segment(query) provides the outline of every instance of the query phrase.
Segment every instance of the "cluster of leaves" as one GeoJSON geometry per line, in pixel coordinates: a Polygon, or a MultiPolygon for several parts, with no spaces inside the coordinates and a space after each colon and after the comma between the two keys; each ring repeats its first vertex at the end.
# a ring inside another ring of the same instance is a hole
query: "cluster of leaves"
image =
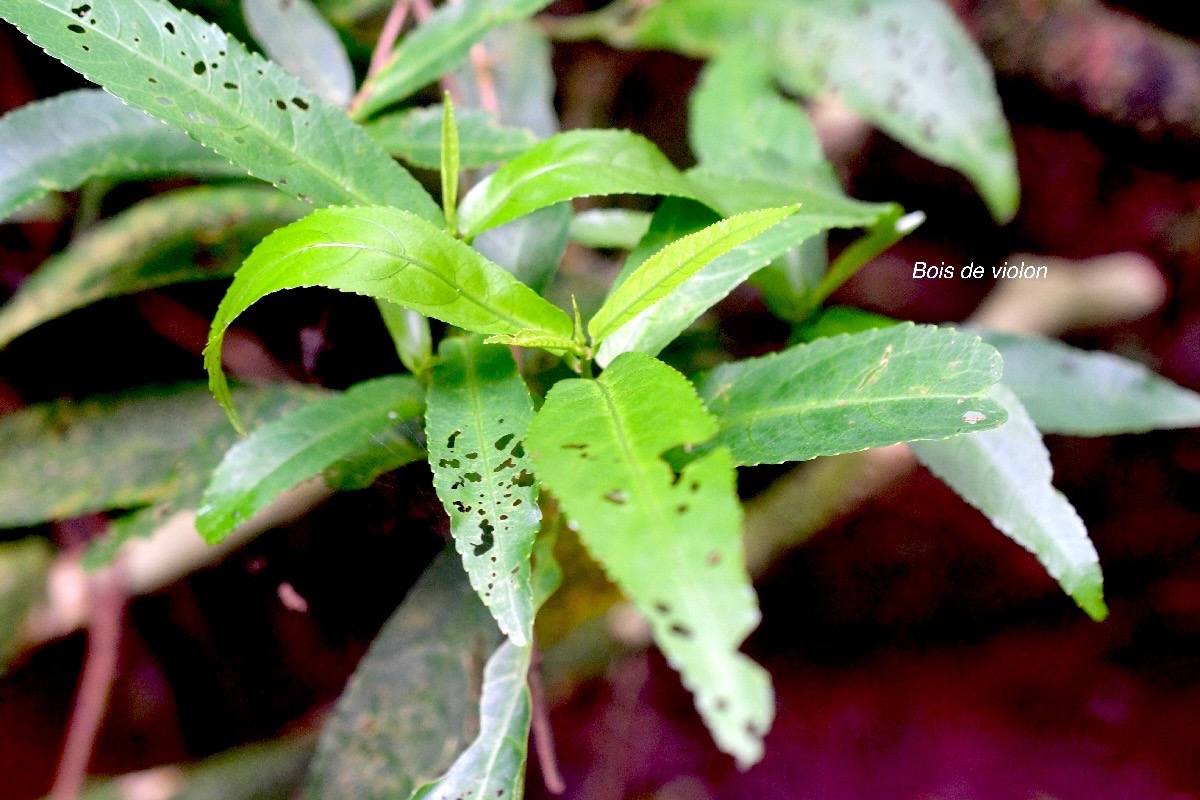
{"type": "MultiPolygon", "coordinates": [[[[521,796],[531,710],[526,678],[533,656],[535,615],[560,580],[551,547],[565,524],[650,624],[655,640],[688,687],[717,745],[744,766],[757,762],[774,710],[769,676],[738,649],[759,618],[742,553],[736,470],[911,442],[918,458],[1040,560],[1090,616],[1105,616],[1097,557],[1073,508],[1054,488],[1040,431],[1092,435],[1198,423],[1200,399],[1116,356],[1080,353],[1053,342],[899,323],[821,305],[856,270],[920,222],[892,204],[862,203],[844,195],[801,108],[776,86],[806,94],[829,89],[911,146],[970,175],[1000,220],[1016,209],[1016,180],[1008,134],[986,66],[950,13],[935,1],[666,0],[645,10],[620,5],[562,26],[632,46],[661,46],[711,58],[691,99],[689,136],[699,165],[680,171],[650,141],[624,130],[555,131],[547,43],[525,21],[545,0],[463,0],[437,8],[356,92],[339,36],[308,0],[243,0],[247,24],[273,62],[251,52],[221,29],[161,0],[0,0],[0,16],[104,89],[73,92],[0,117],[0,219],[50,192],[170,173],[227,182],[159,195],[96,225],[43,265],[0,311],[0,343],[97,299],[177,282],[236,275],[215,316],[205,358],[212,392],[245,438],[237,440],[195,386],[23,410],[0,423],[0,525],[19,526],[100,510],[123,511],[95,562],[174,511],[195,508],[198,532],[217,543],[290,487],[321,474],[334,488],[358,488],[399,465],[427,457],[459,557],[438,559],[382,634],[334,713],[309,777],[312,797],[521,796]],[[230,389],[221,367],[222,340],[235,318],[268,293],[315,285],[374,298],[410,374],[381,376],[339,393],[287,386],[230,389]],[[780,353],[726,364],[691,377],[657,356],[699,317],[748,279],[804,341],[780,353]],[[628,251],[621,274],[587,319],[546,299],[567,240],[628,251]],[[79,474],[80,454],[116,435],[138,436],[126,466],[79,474]],[[652,215],[611,209],[571,214],[571,199],[614,195],[663,196],[652,215]],[[462,62],[480,41],[491,50],[496,110],[471,107],[483,89],[462,62]],[[450,72],[465,104],[416,107],[418,91],[450,72]],[[834,227],[867,232],[827,266],[823,235],[834,227]],[[440,171],[441,204],[396,159],[440,171]],[[461,170],[491,170],[457,201],[461,170]],[[1062,415],[1060,399],[1084,394],[1088,412],[1062,415]],[[38,493],[8,490],[33,473],[48,476],[38,493]],[[427,316],[450,326],[434,354],[427,316]],[[481,702],[468,702],[476,668],[484,669],[481,702]],[[446,694],[427,696],[433,674],[446,694]]],[[[332,19],[358,18],[350,3],[325,2],[332,19]]]]}

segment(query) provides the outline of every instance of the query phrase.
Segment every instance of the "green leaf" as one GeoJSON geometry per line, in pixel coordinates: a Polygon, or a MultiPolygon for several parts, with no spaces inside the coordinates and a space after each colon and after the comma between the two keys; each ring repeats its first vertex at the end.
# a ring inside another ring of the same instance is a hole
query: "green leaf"
{"type": "Polygon", "coordinates": [[[92,227],[43,264],[21,284],[14,296],[0,310],[0,348],[37,325],[104,298],[128,294],[180,282],[212,279],[232,275],[255,244],[274,229],[302,217],[310,208],[266,186],[232,186],[216,188],[196,187],[158,195],[92,227]]]}
{"type": "MultiPolygon", "coordinates": [[[[656,355],[705,312],[753,274],[800,243],[820,232],[820,226],[811,222],[801,209],[800,213],[789,217],[714,259],[605,338],[596,356],[597,362],[604,366],[622,352],[635,351],[656,355]]],[[[688,241],[689,237],[677,241],[688,241]]]]}
{"type": "MultiPolygon", "coordinates": [[[[443,113],[440,105],[413,109],[384,116],[370,122],[365,127],[369,134],[388,152],[416,166],[433,170],[439,169],[441,162],[441,128],[443,113]]],[[[463,107],[455,110],[460,139],[461,168],[473,169],[508,160],[527,151],[537,142],[537,138],[527,128],[505,127],[493,122],[491,115],[478,109],[463,107]]]]}
{"type": "Polygon", "coordinates": [[[328,103],[338,107],[348,106],[355,90],[355,78],[350,60],[337,32],[310,0],[242,0],[242,9],[247,25],[268,56],[328,103]]]}
{"type": "MultiPolygon", "coordinates": [[[[108,509],[132,508],[171,500],[193,483],[197,501],[208,474],[233,442],[234,435],[204,388],[196,383],[172,387],[144,389],[122,395],[98,397],[79,402],[63,401],[34,405],[0,417],[0,527],[21,527],[108,509]]],[[[312,389],[298,386],[278,385],[258,388],[238,387],[233,395],[245,409],[250,424],[274,417],[320,395],[312,389]]]]}
{"type": "Polygon", "coordinates": [[[555,384],[530,428],[528,444],[540,481],[556,495],[569,518],[578,523],[580,536],[590,552],[649,621],[660,648],[696,696],[697,707],[719,746],[745,767],[762,757],[762,738],[773,717],[772,693],[767,672],[738,652],[738,647],[760,618],[740,548],[741,513],[735,489],[735,474],[728,452],[720,448],[690,463],[678,477],[661,457],[663,451],[708,440],[718,428],[685,378],[664,364],[643,354],[629,353],[617,358],[598,380],[568,379],[555,384]]]}
{"type": "MultiPolygon", "coordinates": [[[[343,394],[319,400],[264,425],[229,449],[209,481],[198,511],[196,527],[209,544],[217,544],[243,522],[251,518],[283,492],[333,466],[391,431],[398,423],[419,416],[423,409],[422,389],[410,376],[389,376],[359,383],[343,394]]],[[[423,457],[423,449],[411,445],[396,457],[411,462],[423,457]]]]}
{"type": "Polygon", "coordinates": [[[366,118],[406,98],[450,71],[467,58],[471,47],[478,42],[492,29],[505,23],[535,14],[548,4],[550,0],[469,0],[465,2],[444,4],[397,46],[386,66],[362,86],[362,103],[353,111],[358,119],[366,118]]]}
{"type": "Polygon", "coordinates": [[[12,542],[0,542],[0,676],[20,644],[29,612],[46,595],[46,580],[53,557],[53,550],[45,540],[39,537],[29,537],[12,542]]]}
{"type": "Polygon", "coordinates": [[[534,211],[516,220],[483,232],[472,242],[475,249],[510,272],[520,281],[539,293],[543,292],[557,271],[566,249],[571,217],[570,204],[564,202],[534,211]]]}
{"type": "Polygon", "coordinates": [[[459,136],[453,105],[449,92],[443,94],[443,112],[441,130],[441,160],[440,167],[442,190],[442,203],[448,231],[453,234],[457,231],[456,219],[460,165],[459,136]]]}
{"type": "Polygon", "coordinates": [[[309,776],[306,794],[312,800],[408,800],[420,787],[442,776],[478,731],[478,688],[485,659],[500,643],[501,637],[487,609],[478,601],[454,552],[446,550],[434,561],[375,640],[356,671],[324,729],[309,776]]]}
{"type": "Polygon", "coordinates": [[[797,212],[799,205],[744,213],[713,224],[700,231],[677,240],[646,260],[613,291],[590,321],[588,328],[593,340],[599,342],[669,293],[716,258],[753,239],[797,212]]]}
{"type": "Polygon", "coordinates": [[[387,301],[379,300],[377,304],[401,362],[408,370],[416,375],[423,375],[431,368],[433,360],[432,349],[432,335],[428,319],[423,315],[387,301]]]}
{"type": "MultiPolygon", "coordinates": [[[[853,307],[835,305],[823,309],[793,328],[793,341],[809,342],[842,334],[851,334],[871,330],[891,327],[900,323],[895,319],[853,307]]],[[[1006,358],[1004,364],[1006,373],[1008,364],[1006,358]]]]}
{"type": "Polygon", "coordinates": [[[1143,365],[1106,352],[1087,352],[1043,337],[987,332],[981,334],[987,342],[997,348],[1004,358],[1004,385],[1018,397],[1040,432],[1081,436],[1098,436],[1200,426],[1200,395],[1159,376],[1143,365]]]}
{"type": "Polygon", "coordinates": [[[577,130],[552,136],[506,164],[476,186],[464,197],[460,210],[460,226],[465,237],[471,238],[485,230],[515,219],[534,210],[576,197],[619,194],[671,195],[699,199],[696,189],[649,140],[628,131],[610,130],[577,130]]]}
{"type": "Polygon", "coordinates": [[[949,7],[939,0],[868,0],[858,5],[836,0],[810,0],[786,5],[777,34],[778,78],[784,88],[809,97],[831,89],[850,107],[923,156],[961,171],[975,184],[997,221],[1010,221],[1018,206],[1019,186],[1012,143],[989,65],[949,7]]]}
{"type": "Polygon", "coordinates": [[[530,578],[530,556],[540,520],[532,468],[525,451],[525,439],[533,410],[530,394],[507,347],[482,344],[480,337],[444,339],[439,349],[440,361],[434,368],[429,389],[426,428],[434,486],[451,521],[451,533],[473,587],[495,617],[501,630],[519,647],[530,642],[534,610],[530,578]]]}
{"type": "Polygon", "coordinates": [[[1000,378],[1002,363],[999,354],[976,336],[952,330],[907,323],[884,329],[823,339],[767,356],[726,364],[712,371],[703,382],[700,392],[720,422],[720,431],[711,444],[727,446],[741,465],[797,461],[920,439],[937,439],[1002,425],[1006,418],[1003,406],[988,397],[987,390],[1000,378]]]}
{"type": "Polygon", "coordinates": [[[280,67],[249,52],[221,30],[160,0],[80,3],[76,0],[0,0],[0,14],[46,51],[127,102],[187,132],[192,137],[262,179],[319,206],[334,204],[390,205],[407,209],[431,221],[441,219],[441,211],[420,185],[338,109],[322,101],[280,67]]]}
{"type": "Polygon", "coordinates": [[[826,228],[852,228],[869,226],[895,204],[861,202],[820,187],[784,183],[778,180],[750,177],[713,170],[700,166],[688,171],[686,177],[706,204],[728,216],[748,211],[799,203],[809,218],[826,228]]]}
{"type": "Polygon", "coordinates": [[[468,330],[484,333],[511,333],[536,328],[558,336],[571,337],[572,325],[568,317],[503,270],[439,228],[407,212],[390,208],[334,208],[320,210],[266,238],[244,263],[215,315],[204,357],[213,393],[237,424],[221,366],[221,347],[226,329],[238,315],[263,296],[284,289],[321,286],[386,300],[468,330]]]}
{"type": "Polygon", "coordinates": [[[516,334],[502,334],[491,336],[484,340],[484,344],[501,344],[529,348],[540,348],[552,351],[573,351],[582,350],[574,340],[545,335],[538,331],[523,331],[516,334]]]}
{"type": "Polygon", "coordinates": [[[995,386],[989,394],[1007,409],[1009,422],[1001,428],[938,442],[916,442],[910,446],[916,458],[964,499],[987,516],[996,528],[1034,554],[1070,597],[1097,622],[1108,616],[1103,597],[1103,580],[1096,553],[1083,524],[1067,499],[1052,486],[1052,466],[1038,431],[1015,395],[1002,385],[995,386]]]}
{"type": "Polygon", "coordinates": [[[486,51],[492,81],[490,87],[480,87],[474,67],[465,62],[454,72],[453,77],[463,96],[463,105],[479,108],[487,107],[486,96],[489,90],[494,91],[497,108],[496,120],[500,124],[529,130],[539,139],[559,133],[559,123],[555,110],[555,89],[551,46],[538,24],[521,18],[498,27],[487,34],[481,42],[486,51]]]}
{"type": "Polygon", "coordinates": [[[95,178],[123,180],[173,174],[205,176],[244,176],[246,171],[188,138],[185,134],[123,104],[118,98],[99,90],[78,90],[24,105],[0,117],[0,221],[52,191],[70,191],[95,178]]]}
{"type": "Polygon", "coordinates": [[[573,216],[569,228],[569,236],[571,240],[588,247],[632,250],[647,233],[653,216],[649,213],[621,208],[588,209],[573,216]]]}

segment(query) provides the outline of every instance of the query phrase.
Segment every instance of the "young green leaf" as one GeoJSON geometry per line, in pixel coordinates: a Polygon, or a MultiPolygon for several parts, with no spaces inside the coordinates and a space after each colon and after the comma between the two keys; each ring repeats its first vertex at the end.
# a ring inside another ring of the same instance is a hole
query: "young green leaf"
{"type": "Polygon", "coordinates": [[[433,360],[432,347],[432,335],[428,318],[421,314],[385,300],[378,300],[377,305],[401,362],[409,371],[416,375],[423,375],[431,368],[433,360]]]}
{"type": "Polygon", "coordinates": [[[406,98],[453,69],[468,56],[470,48],[494,28],[505,23],[533,15],[549,4],[549,0],[472,0],[471,2],[449,3],[442,6],[419,27],[405,38],[396,49],[384,69],[363,84],[360,104],[353,111],[357,118],[364,119],[406,98]]]}
{"type": "Polygon", "coordinates": [[[972,334],[909,323],[888,328],[823,339],[767,356],[723,365],[705,377],[700,392],[720,422],[720,431],[711,443],[728,447],[738,464],[749,465],[803,460],[920,439],[938,439],[1000,426],[1006,418],[1003,406],[988,396],[987,391],[1000,378],[1002,363],[999,354],[972,334]]]}
{"type": "Polygon", "coordinates": [[[1006,408],[1009,421],[1003,427],[974,435],[933,442],[917,442],[909,445],[917,459],[969,503],[989,517],[995,527],[1035,555],[1049,573],[1086,613],[1099,622],[1108,615],[1103,598],[1103,580],[1096,552],[1077,513],[1067,499],[1052,486],[1052,465],[1037,429],[1015,395],[1001,384],[992,388],[991,397],[1006,408]]]}
{"type": "Polygon", "coordinates": [[[649,140],[628,131],[610,130],[577,130],[552,136],[506,164],[468,192],[460,207],[460,227],[467,238],[540,208],[581,196],[624,194],[670,195],[700,199],[695,188],[649,140]]]}
{"type": "MultiPolygon", "coordinates": [[[[0,527],[21,527],[108,509],[131,508],[170,500],[193,478],[203,488],[204,471],[215,466],[232,441],[232,432],[202,386],[190,384],[167,388],[145,389],[118,396],[98,397],[78,402],[59,401],[31,406],[0,417],[0,527]]],[[[233,394],[245,408],[251,424],[277,415],[319,396],[313,389],[278,385],[260,388],[238,387],[233,394]]]]}
{"type": "Polygon", "coordinates": [[[570,379],[555,384],[529,430],[528,445],[540,481],[554,493],[593,556],[650,622],[657,643],[696,696],[697,707],[721,749],[734,755],[744,768],[762,757],[762,738],[774,714],[768,674],[737,650],[759,617],[740,547],[741,514],[734,485],[736,476],[728,453],[722,447],[696,460],[677,476],[661,457],[663,451],[708,440],[718,428],[685,378],[664,364],[643,354],[629,353],[617,358],[598,380],[570,379]]]}
{"type": "Polygon", "coordinates": [[[569,229],[569,236],[571,240],[588,247],[632,250],[648,231],[652,217],[651,213],[620,208],[604,208],[602,209],[589,209],[576,214],[572,218],[569,229]]]}
{"type": "Polygon", "coordinates": [[[354,94],[355,80],[352,65],[337,32],[310,0],[242,0],[242,9],[248,28],[270,58],[296,77],[308,88],[334,107],[346,107],[354,94]]]}
{"type": "Polygon", "coordinates": [[[573,325],[564,312],[544,300],[499,267],[436,226],[408,212],[390,208],[333,208],[320,210],[264,239],[243,265],[215,315],[204,357],[213,393],[237,424],[221,365],[221,347],[226,329],[239,314],[265,295],[284,289],[321,286],[386,300],[468,330],[491,334],[537,329],[569,339],[573,325]]]}
{"type": "Polygon", "coordinates": [[[747,212],[716,223],[696,233],[688,235],[669,245],[645,261],[616,288],[589,322],[588,330],[594,341],[599,342],[669,293],[716,258],[753,239],[796,213],[800,206],[789,207],[747,212]]]}
{"type": "MultiPolygon", "coordinates": [[[[441,164],[441,130],[444,110],[439,105],[412,109],[384,116],[370,122],[365,127],[370,136],[390,153],[416,166],[433,170],[439,169],[441,164]]],[[[524,153],[537,143],[537,138],[527,129],[515,127],[504,127],[493,122],[491,115],[478,109],[464,107],[454,109],[460,140],[460,159],[462,168],[473,169],[508,160],[524,153]]]]}
{"type": "Polygon", "coordinates": [[[0,347],[40,324],[104,298],[128,294],[175,283],[224,277],[233,273],[258,241],[280,226],[299,219],[312,209],[266,186],[233,185],[228,187],[183,189],[153,197],[93,227],[39,267],[0,310],[0,347]]]}
{"type": "Polygon", "coordinates": [[[52,191],[70,191],[95,178],[124,180],[174,174],[205,176],[244,176],[246,171],[147,114],[125,105],[117,98],[101,90],[76,90],[19,107],[0,118],[0,221],[52,191]]]}
{"type": "Polygon", "coordinates": [[[456,219],[458,195],[458,185],[460,168],[459,135],[452,101],[448,91],[443,96],[443,110],[441,132],[441,159],[440,168],[442,192],[442,203],[448,231],[453,234],[457,232],[456,219]]]}
{"type": "Polygon", "coordinates": [[[1040,432],[1081,436],[1098,436],[1200,426],[1200,395],[1157,375],[1143,365],[1110,353],[1082,351],[1057,341],[1040,337],[987,332],[981,334],[985,341],[997,348],[1004,358],[1004,385],[1017,396],[1040,432]]]}
{"type": "Polygon", "coordinates": [[[465,576],[458,558],[452,551],[445,551],[436,558],[377,637],[356,671],[324,729],[309,774],[305,795],[313,800],[408,800],[423,786],[443,775],[478,730],[478,688],[485,659],[502,641],[488,610],[480,603],[465,576]]]}
{"type": "Polygon", "coordinates": [[[17,648],[24,633],[28,613],[46,594],[46,579],[53,556],[53,550],[47,541],[40,537],[32,536],[20,540],[0,543],[0,676],[4,673],[7,662],[17,648]]]}
{"type": "Polygon", "coordinates": [[[125,101],[175,126],[263,180],[267,180],[292,195],[320,206],[334,204],[391,205],[411,211],[431,221],[442,219],[440,210],[421,186],[339,110],[321,100],[280,67],[253,54],[221,30],[161,0],[80,3],[76,0],[0,0],[0,17],[10,21],[39,46],[125,101]]]}
{"type": "Polygon", "coordinates": [[[536,487],[524,442],[533,410],[530,394],[507,347],[483,344],[480,337],[444,339],[439,350],[440,362],[434,367],[429,390],[426,429],[434,486],[450,518],[451,532],[473,587],[492,612],[501,630],[519,647],[530,642],[534,610],[530,578],[530,556],[540,520],[536,487]]]}
{"type": "MultiPolygon", "coordinates": [[[[287,490],[367,446],[405,420],[419,416],[423,408],[422,389],[410,376],[390,376],[360,383],[344,393],[314,402],[258,428],[253,434],[237,443],[227,452],[208,483],[198,511],[196,528],[210,544],[215,544],[287,490]]],[[[412,462],[424,456],[421,449],[412,446],[401,456],[412,462]]]]}

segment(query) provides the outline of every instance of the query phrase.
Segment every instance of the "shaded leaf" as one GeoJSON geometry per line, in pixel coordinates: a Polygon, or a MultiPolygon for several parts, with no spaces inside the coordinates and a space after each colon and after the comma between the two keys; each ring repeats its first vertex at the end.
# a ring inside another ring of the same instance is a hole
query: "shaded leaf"
{"type": "Polygon", "coordinates": [[[308,88],[330,104],[340,107],[348,106],[355,90],[355,80],[350,60],[336,31],[310,0],[242,0],[242,9],[247,25],[255,38],[270,58],[296,77],[308,88]]]}
{"type": "Polygon", "coordinates": [[[533,410],[530,394],[507,347],[482,344],[480,337],[444,339],[439,349],[440,361],[434,368],[429,389],[426,428],[434,486],[451,521],[451,533],[473,587],[496,618],[501,630],[519,647],[530,642],[534,611],[530,574],[530,556],[540,519],[537,503],[537,489],[525,449],[525,439],[533,410]]]}
{"type": "Polygon", "coordinates": [[[342,203],[370,205],[384,204],[405,208],[429,220],[441,220],[440,210],[421,186],[338,109],[326,103],[277,65],[251,53],[221,30],[161,0],[80,3],[76,0],[0,0],[0,14],[46,51],[127,102],[175,126],[263,180],[318,206],[342,203]]]}
{"type": "Polygon", "coordinates": [[[464,235],[470,238],[485,230],[515,219],[534,210],[577,197],[619,194],[673,195],[699,199],[695,188],[649,140],[628,131],[610,130],[577,130],[552,136],[507,163],[475,187],[464,197],[460,211],[460,226],[464,235]]]}
{"type": "Polygon", "coordinates": [[[674,242],[653,255],[639,266],[612,292],[589,322],[588,331],[595,341],[600,341],[662,298],[715,259],[754,238],[796,213],[798,205],[745,213],[718,222],[674,242]]]}
{"type": "Polygon", "coordinates": [[[620,208],[587,209],[573,216],[569,228],[569,239],[588,247],[632,250],[648,231],[652,217],[650,213],[620,208]]]}
{"type": "Polygon", "coordinates": [[[101,90],[75,90],[44,100],[26,104],[0,117],[0,221],[52,191],[70,191],[95,178],[123,180],[175,174],[206,176],[244,176],[246,171],[170,127],[101,90]]]}
{"type": "MultiPolygon", "coordinates": [[[[407,110],[378,118],[366,125],[367,132],[388,152],[416,166],[432,170],[440,168],[442,109],[440,105],[407,110]]],[[[473,169],[508,160],[525,152],[537,143],[537,139],[528,129],[502,126],[494,122],[489,114],[481,110],[464,107],[455,110],[459,133],[461,167],[473,169]]]]}
{"type": "Polygon", "coordinates": [[[0,542],[0,676],[4,671],[7,663],[19,646],[29,611],[44,598],[46,591],[46,580],[53,556],[53,550],[45,540],[39,537],[29,537],[12,542],[0,542]]]}
{"type": "Polygon", "coordinates": [[[520,281],[539,293],[543,292],[556,272],[566,249],[571,217],[570,204],[564,202],[534,211],[513,221],[485,231],[475,238],[473,245],[478,251],[513,274],[520,281]]]}
{"type": "Polygon", "coordinates": [[[409,371],[417,375],[423,375],[431,368],[433,359],[432,350],[432,335],[428,318],[417,312],[411,311],[388,301],[378,300],[377,305],[401,362],[409,371]]]}
{"type": "Polygon", "coordinates": [[[549,4],[549,0],[470,0],[459,3],[447,3],[440,7],[422,24],[400,42],[386,66],[362,86],[362,102],[354,111],[359,118],[368,117],[408,97],[452,70],[467,58],[470,48],[494,28],[508,22],[533,15],[549,4]]]}
{"type": "Polygon", "coordinates": [[[999,354],[976,336],[952,330],[907,323],[884,329],[823,339],[760,358],[730,363],[713,370],[702,383],[701,394],[720,421],[720,431],[711,443],[728,447],[738,464],[748,465],[797,461],[920,439],[937,439],[995,427],[1005,422],[1005,409],[986,392],[1000,378],[1002,363],[999,354]]]}
{"type": "Polygon", "coordinates": [[[1096,553],[1083,524],[1069,501],[1052,484],[1052,466],[1038,431],[1015,395],[1002,385],[995,386],[989,394],[1007,410],[1009,423],[997,429],[936,442],[917,442],[909,445],[917,459],[963,498],[986,515],[996,528],[1034,554],[1070,597],[1097,622],[1108,616],[1103,597],[1103,580],[1096,553]]]}
{"type": "Polygon", "coordinates": [[[312,800],[398,800],[411,798],[418,788],[443,775],[479,730],[478,708],[480,676],[485,660],[502,641],[493,619],[472,590],[456,554],[447,550],[436,558],[374,641],[326,724],[310,772],[305,795],[312,800]]]}
{"type": "Polygon", "coordinates": [[[773,717],[772,691],[766,671],[738,652],[739,645],[760,619],[740,547],[741,512],[735,489],[735,473],[728,452],[720,448],[690,463],[678,477],[660,456],[668,449],[707,441],[718,428],[685,378],[661,362],[641,354],[627,353],[617,358],[598,380],[568,379],[554,385],[531,425],[528,444],[540,481],[554,493],[568,517],[578,523],[580,536],[587,548],[651,624],[656,642],[696,696],[696,705],[718,744],[744,767],[762,758],[762,738],[773,717]]]}
{"type": "MultiPolygon", "coordinates": [[[[79,402],[59,401],[34,405],[0,417],[0,527],[26,526],[108,509],[133,508],[172,499],[189,481],[197,484],[197,499],[210,470],[236,438],[204,387],[194,383],[172,387],[142,389],[121,395],[98,397],[79,402]]],[[[233,391],[250,424],[273,417],[319,395],[315,390],[298,386],[278,385],[259,388],[239,387],[233,391]]]]}
{"type": "Polygon", "coordinates": [[[457,326],[482,333],[515,333],[529,328],[570,338],[573,325],[567,316],[503,270],[439,228],[407,212],[389,208],[336,208],[320,210],[266,238],[244,263],[215,315],[204,357],[213,393],[237,423],[221,367],[220,353],[225,330],[239,314],[263,296],[285,289],[319,285],[386,300],[457,326]]]}
{"type": "MultiPolygon", "coordinates": [[[[551,47],[546,37],[533,21],[521,19],[504,24],[490,31],[482,41],[487,56],[497,108],[496,120],[502,125],[530,130],[540,140],[559,132],[559,122],[554,108],[555,88],[551,47]]],[[[486,107],[485,90],[479,86],[475,69],[464,62],[453,75],[462,93],[464,105],[480,108],[486,107]]]]}
{"type": "MultiPolygon", "coordinates": [[[[377,441],[398,425],[420,415],[424,406],[421,387],[410,376],[392,376],[361,382],[344,393],[311,403],[264,425],[229,449],[212,475],[199,506],[196,528],[211,545],[220,542],[241,523],[251,518],[283,492],[312,477],[377,441]]],[[[422,458],[423,450],[411,445],[394,456],[400,464],[422,458]]]]}
{"type": "Polygon", "coordinates": [[[1002,333],[986,332],[981,334],[985,341],[997,348],[1004,358],[1004,385],[1016,395],[1040,432],[1081,436],[1098,436],[1200,426],[1200,395],[1159,376],[1143,365],[1110,353],[1082,351],[1051,339],[1002,333]]]}
{"type": "Polygon", "coordinates": [[[224,277],[233,273],[256,243],[275,228],[304,216],[311,208],[266,186],[236,186],[186,188],[154,197],[94,226],[40,266],[0,310],[0,347],[40,324],[104,298],[128,294],[175,283],[224,277]]]}

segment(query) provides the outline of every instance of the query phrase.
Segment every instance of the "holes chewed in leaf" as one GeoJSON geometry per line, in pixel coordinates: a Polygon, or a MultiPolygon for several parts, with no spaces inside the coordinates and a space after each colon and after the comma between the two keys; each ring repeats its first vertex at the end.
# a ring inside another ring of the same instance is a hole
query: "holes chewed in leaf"
{"type": "Polygon", "coordinates": [[[87,4],[81,5],[71,9],[71,13],[82,19],[86,17],[87,13],[91,10],[91,6],[87,4]]]}
{"type": "Polygon", "coordinates": [[[512,433],[509,433],[497,439],[494,446],[498,450],[504,450],[516,435],[512,433]]]}
{"type": "Polygon", "coordinates": [[[523,468],[518,475],[513,480],[513,485],[525,488],[533,486],[535,482],[534,475],[523,468]]]}
{"type": "Polygon", "coordinates": [[[81,34],[85,33],[86,29],[82,26],[77,24],[71,24],[67,26],[68,30],[74,33],[81,34]]]}
{"type": "Polygon", "coordinates": [[[203,60],[201,60],[194,63],[192,72],[197,76],[201,76],[205,74],[207,70],[207,66],[203,60]]]}
{"type": "Polygon", "coordinates": [[[308,102],[298,97],[293,97],[291,102],[298,108],[303,111],[307,111],[310,107],[308,102]]]}
{"type": "Polygon", "coordinates": [[[174,35],[176,34],[176,29],[173,23],[169,21],[164,23],[164,28],[169,34],[174,35]]]}
{"type": "Polygon", "coordinates": [[[692,630],[688,627],[679,623],[672,623],[668,629],[671,633],[682,638],[689,639],[693,636],[692,630]]]}
{"type": "Polygon", "coordinates": [[[446,447],[449,449],[454,449],[457,437],[462,434],[462,430],[455,430],[448,436],[446,447]]]}
{"type": "Polygon", "coordinates": [[[628,493],[618,489],[614,489],[604,494],[604,499],[607,501],[616,505],[624,505],[628,500],[628,493]]]}
{"type": "Polygon", "coordinates": [[[473,545],[473,554],[476,556],[481,556],[487,553],[493,548],[495,543],[493,534],[489,532],[485,531],[481,534],[479,543],[473,545]]]}

